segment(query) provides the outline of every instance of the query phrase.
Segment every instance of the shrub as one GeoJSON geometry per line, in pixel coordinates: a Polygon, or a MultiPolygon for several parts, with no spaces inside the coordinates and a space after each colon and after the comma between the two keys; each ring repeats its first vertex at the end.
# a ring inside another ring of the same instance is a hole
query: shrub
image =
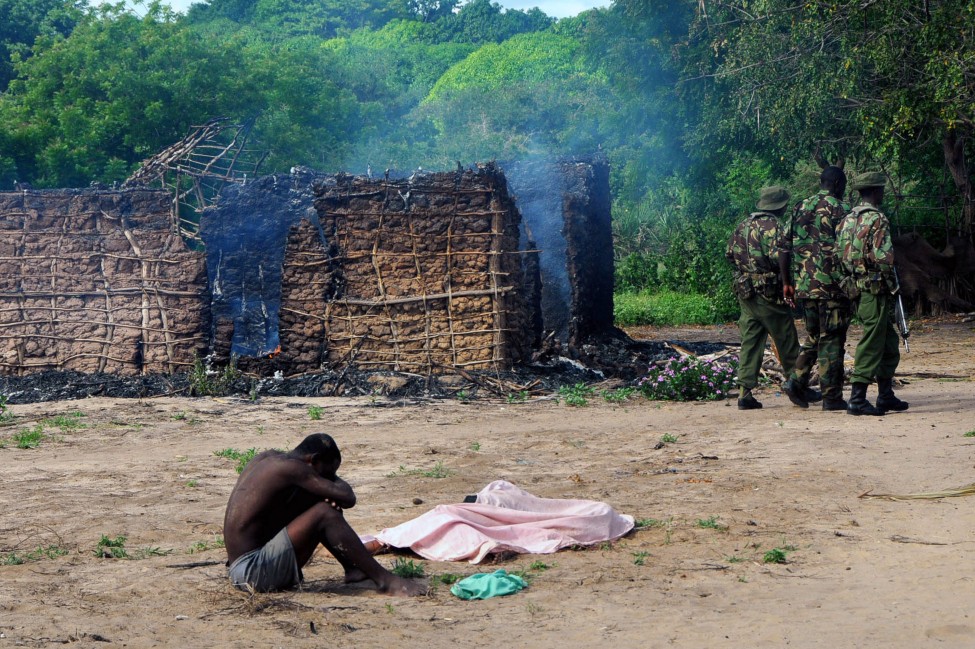
{"type": "MultiPolygon", "coordinates": [[[[730,314],[727,300],[696,293],[680,293],[668,290],[655,293],[617,293],[614,297],[614,318],[617,325],[622,326],[650,325],[659,326],[694,325],[704,325],[725,322],[734,317],[734,310],[730,314]]],[[[736,301],[733,308],[737,308],[736,301]]]]}
{"type": "Polygon", "coordinates": [[[727,398],[729,391],[734,387],[737,358],[726,364],[720,364],[714,361],[704,361],[694,358],[672,357],[661,367],[652,365],[647,374],[638,384],[645,397],[652,400],[691,401],[715,400],[727,398]]]}

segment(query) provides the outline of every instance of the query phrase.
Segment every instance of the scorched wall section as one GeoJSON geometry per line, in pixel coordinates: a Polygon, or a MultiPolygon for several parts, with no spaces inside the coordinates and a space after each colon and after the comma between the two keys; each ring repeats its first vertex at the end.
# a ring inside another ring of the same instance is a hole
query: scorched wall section
{"type": "Polygon", "coordinates": [[[171,194],[162,190],[130,189],[119,191],[95,190],[59,190],[0,193],[0,373],[19,374],[51,369],[128,374],[181,371],[192,365],[198,350],[206,346],[202,323],[206,313],[206,279],[203,255],[189,250],[171,225],[171,194]]]}

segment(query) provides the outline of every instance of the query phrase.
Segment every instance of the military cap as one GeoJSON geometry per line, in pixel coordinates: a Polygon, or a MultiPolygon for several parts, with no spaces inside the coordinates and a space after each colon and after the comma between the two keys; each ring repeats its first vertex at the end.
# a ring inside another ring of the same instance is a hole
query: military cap
{"type": "Polygon", "coordinates": [[[760,210],[776,210],[785,206],[790,201],[790,194],[786,189],[780,186],[770,186],[761,189],[759,200],[756,206],[760,210]]]}
{"type": "Polygon", "coordinates": [[[858,175],[854,180],[851,186],[851,189],[856,190],[860,190],[873,187],[882,187],[886,186],[887,182],[886,176],[881,172],[866,172],[858,175]]]}

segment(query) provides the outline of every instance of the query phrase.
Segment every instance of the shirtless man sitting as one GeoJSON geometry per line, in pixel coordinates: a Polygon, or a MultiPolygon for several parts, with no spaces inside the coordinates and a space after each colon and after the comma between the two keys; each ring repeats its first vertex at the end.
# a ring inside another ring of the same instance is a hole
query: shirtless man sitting
{"type": "Polygon", "coordinates": [[[427,591],[422,585],[393,575],[376,561],[344,518],[343,509],[355,506],[356,497],[351,487],[335,474],[341,463],[341,454],[333,439],[327,433],[309,435],[293,450],[287,453],[275,450],[265,451],[251,460],[242,472],[230,497],[225,515],[224,532],[231,581],[239,588],[265,592],[292,588],[303,580],[302,568],[311,558],[319,543],[326,547],[344,568],[346,583],[372,579],[380,592],[392,595],[421,595],[427,591]]]}

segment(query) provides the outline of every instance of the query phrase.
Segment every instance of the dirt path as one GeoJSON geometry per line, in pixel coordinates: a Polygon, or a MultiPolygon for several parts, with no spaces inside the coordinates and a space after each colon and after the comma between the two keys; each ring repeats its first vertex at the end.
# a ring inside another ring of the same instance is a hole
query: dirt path
{"type": "MultiPolygon", "coordinates": [[[[650,403],[638,398],[618,407],[599,399],[580,409],[545,400],[521,404],[448,401],[396,408],[366,399],[102,399],[16,406],[17,426],[2,428],[0,511],[0,563],[42,547],[67,553],[0,568],[0,649],[9,646],[352,647],[453,646],[610,647],[874,647],[969,646],[975,630],[970,604],[975,588],[969,568],[975,561],[975,497],[897,502],[857,497],[866,492],[929,492],[975,482],[975,418],[975,343],[971,324],[925,323],[900,366],[909,383],[898,394],[912,403],[908,412],[876,419],[795,408],[774,390],[760,392],[765,410],[740,413],[732,403],[650,403]],[[306,434],[323,430],[336,436],[346,459],[342,473],[356,488],[360,504],[347,515],[355,528],[365,534],[413,518],[436,504],[459,500],[502,477],[539,496],[601,499],[649,525],[612,545],[481,565],[423,562],[428,576],[529,568],[531,587],[513,596],[481,602],[461,602],[441,583],[428,599],[391,599],[342,584],[339,566],[328,556],[312,560],[303,592],[249,597],[227,585],[219,541],[224,504],[236,478],[232,461],[213,454],[221,449],[290,448],[306,434]],[[66,415],[64,428],[45,422],[39,447],[23,451],[8,440],[11,433],[66,415]],[[124,537],[130,560],[95,557],[101,536],[124,537]],[[442,479],[407,474],[409,469],[431,469],[438,461],[450,472],[442,479]],[[762,557],[774,548],[785,552],[786,564],[765,563],[762,557]],[[309,406],[323,408],[321,421],[310,420],[309,406]],[[678,440],[654,449],[665,433],[678,440]]],[[[734,328],[660,333],[669,338],[727,340],[734,328]]]]}

